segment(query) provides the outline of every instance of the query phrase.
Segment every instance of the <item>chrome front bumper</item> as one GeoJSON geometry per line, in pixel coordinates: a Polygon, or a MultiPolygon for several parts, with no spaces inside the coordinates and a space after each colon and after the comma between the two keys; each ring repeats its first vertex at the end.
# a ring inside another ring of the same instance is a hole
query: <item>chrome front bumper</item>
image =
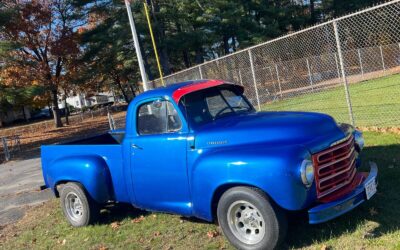
{"type": "Polygon", "coordinates": [[[365,190],[365,184],[373,178],[377,181],[378,169],[376,163],[370,161],[370,171],[368,177],[350,193],[339,199],[331,202],[322,204],[312,208],[308,211],[309,215],[309,224],[316,224],[328,221],[337,217],[353,209],[359,205],[367,200],[365,190]]]}

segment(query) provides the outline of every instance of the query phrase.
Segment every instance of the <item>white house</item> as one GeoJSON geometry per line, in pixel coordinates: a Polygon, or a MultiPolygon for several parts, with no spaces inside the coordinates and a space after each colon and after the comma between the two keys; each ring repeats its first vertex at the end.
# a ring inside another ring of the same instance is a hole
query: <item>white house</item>
{"type": "MultiPolygon", "coordinates": [[[[74,96],[68,97],[67,98],[67,103],[72,106],[76,108],[81,109],[84,107],[90,107],[95,105],[102,104],[110,102],[114,102],[116,98],[115,97],[112,92],[101,92],[103,93],[94,94],[96,95],[86,96],[87,95],[81,93],[74,96]]],[[[65,108],[64,102],[61,98],[58,102],[59,104],[59,108],[65,108]]]]}

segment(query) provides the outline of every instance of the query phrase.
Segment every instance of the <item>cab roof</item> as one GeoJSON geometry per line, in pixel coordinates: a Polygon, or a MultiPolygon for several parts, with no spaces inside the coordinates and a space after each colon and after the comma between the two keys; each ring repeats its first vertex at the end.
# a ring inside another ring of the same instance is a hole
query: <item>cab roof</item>
{"type": "Polygon", "coordinates": [[[182,82],[169,85],[165,87],[161,87],[151,90],[145,92],[135,97],[134,102],[139,102],[145,99],[156,97],[161,97],[166,96],[171,97],[178,104],[182,96],[192,92],[216,86],[226,84],[230,84],[222,80],[216,80],[208,79],[206,80],[195,80],[182,82]]]}

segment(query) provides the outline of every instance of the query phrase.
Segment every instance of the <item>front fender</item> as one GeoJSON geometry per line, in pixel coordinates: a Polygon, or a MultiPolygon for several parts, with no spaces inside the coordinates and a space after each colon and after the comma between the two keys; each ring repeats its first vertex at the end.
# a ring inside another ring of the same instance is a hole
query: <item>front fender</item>
{"type": "Polygon", "coordinates": [[[309,192],[301,182],[299,170],[301,162],[307,156],[308,152],[304,147],[299,145],[279,147],[272,148],[260,145],[254,145],[254,146],[242,148],[229,148],[213,150],[206,152],[201,152],[194,165],[192,171],[193,210],[195,215],[206,220],[212,220],[212,207],[213,198],[219,188],[225,186],[233,186],[240,185],[253,186],[262,190],[281,207],[288,210],[299,210],[306,207],[311,201],[315,199],[315,192],[309,192]]]}
{"type": "Polygon", "coordinates": [[[81,183],[92,198],[99,203],[104,203],[114,198],[113,196],[111,177],[108,167],[104,159],[98,156],[82,155],[80,156],[66,157],[58,159],[49,164],[45,177],[49,186],[50,186],[54,192],[57,184],[68,182],[77,182],[81,183]]]}

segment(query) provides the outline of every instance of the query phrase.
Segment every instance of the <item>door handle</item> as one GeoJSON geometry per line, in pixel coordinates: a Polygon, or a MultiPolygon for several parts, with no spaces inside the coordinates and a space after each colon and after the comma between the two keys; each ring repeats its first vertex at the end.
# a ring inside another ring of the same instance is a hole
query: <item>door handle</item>
{"type": "Polygon", "coordinates": [[[135,149],[144,149],[135,144],[132,144],[131,147],[135,149]]]}

